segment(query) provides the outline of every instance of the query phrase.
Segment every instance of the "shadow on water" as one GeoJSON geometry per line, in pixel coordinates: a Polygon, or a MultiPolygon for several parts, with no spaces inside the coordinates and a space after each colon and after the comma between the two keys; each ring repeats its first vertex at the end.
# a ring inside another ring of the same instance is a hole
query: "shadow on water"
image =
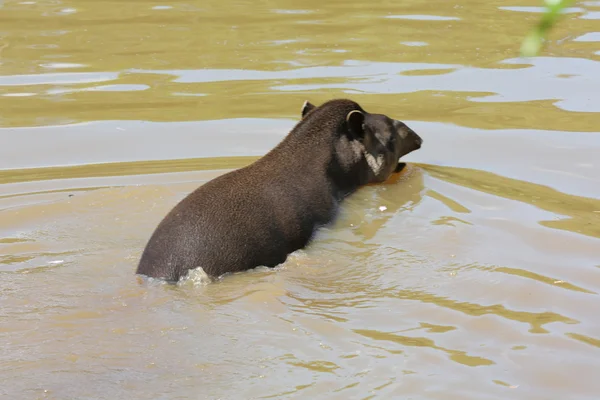
{"type": "Polygon", "coordinates": [[[420,165],[423,169],[433,177],[453,184],[472,189],[495,196],[528,204],[545,211],[567,217],[561,220],[543,221],[538,222],[543,226],[550,228],[563,230],[596,238],[600,238],[600,200],[591,198],[566,194],[546,186],[510,178],[486,171],[463,168],[428,165],[420,165]]]}
{"type": "MultiPolygon", "coordinates": [[[[354,332],[372,340],[381,341],[385,341],[393,343],[403,347],[411,346],[412,347],[426,347],[444,352],[449,355],[451,360],[464,365],[474,367],[491,365],[495,364],[493,361],[482,357],[471,356],[463,351],[449,349],[436,345],[433,340],[425,337],[419,337],[407,336],[384,332],[362,329],[357,329],[354,332]]],[[[388,351],[394,354],[403,352],[400,350],[389,349],[388,351]]]]}

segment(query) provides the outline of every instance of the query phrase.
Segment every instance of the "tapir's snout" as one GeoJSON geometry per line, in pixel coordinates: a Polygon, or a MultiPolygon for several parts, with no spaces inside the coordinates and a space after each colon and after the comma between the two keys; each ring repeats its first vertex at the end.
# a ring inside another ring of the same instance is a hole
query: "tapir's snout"
{"type": "Polygon", "coordinates": [[[423,141],[423,139],[415,132],[410,128],[406,126],[407,132],[407,138],[413,141],[413,142],[415,146],[415,150],[421,148],[423,141]]]}

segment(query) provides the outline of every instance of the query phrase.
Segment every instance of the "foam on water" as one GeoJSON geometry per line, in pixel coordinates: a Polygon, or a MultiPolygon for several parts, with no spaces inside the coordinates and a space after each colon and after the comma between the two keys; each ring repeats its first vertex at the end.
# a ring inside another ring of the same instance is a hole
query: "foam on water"
{"type": "Polygon", "coordinates": [[[190,284],[194,286],[203,286],[207,285],[213,281],[213,280],[201,267],[197,267],[197,268],[189,270],[187,275],[181,277],[177,284],[178,286],[182,286],[190,284]]]}

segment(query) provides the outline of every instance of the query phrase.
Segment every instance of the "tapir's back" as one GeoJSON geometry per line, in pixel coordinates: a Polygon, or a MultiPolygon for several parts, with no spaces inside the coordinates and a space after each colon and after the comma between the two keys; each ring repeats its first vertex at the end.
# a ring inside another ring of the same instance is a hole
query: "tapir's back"
{"type": "Polygon", "coordinates": [[[331,221],[342,198],[366,183],[380,181],[397,168],[399,157],[420,147],[422,140],[404,124],[379,114],[369,114],[352,100],[336,99],[317,107],[304,105],[302,119],[276,147],[256,162],[245,168],[226,174],[207,183],[188,196],[169,213],[156,229],[144,251],[137,272],[152,277],[177,280],[190,269],[200,267],[210,276],[219,276],[225,273],[245,270],[259,266],[273,267],[285,261],[288,254],[306,245],[316,228],[331,221]]]}
{"type": "Polygon", "coordinates": [[[141,257],[137,273],[176,282],[191,269],[201,267],[210,276],[215,277],[227,272],[241,271],[260,266],[273,267],[285,261],[288,254],[306,245],[315,229],[315,223],[325,223],[332,211],[332,205],[327,186],[319,185],[317,176],[297,178],[252,165],[216,178],[197,189],[181,201],[161,222],[150,239],[141,257]]]}

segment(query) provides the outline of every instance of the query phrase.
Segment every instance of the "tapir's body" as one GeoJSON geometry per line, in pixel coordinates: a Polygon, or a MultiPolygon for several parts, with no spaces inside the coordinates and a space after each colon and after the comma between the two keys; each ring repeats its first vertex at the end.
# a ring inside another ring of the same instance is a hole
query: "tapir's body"
{"type": "Polygon", "coordinates": [[[216,178],[197,189],[185,198],[161,221],[142,254],[137,273],[174,282],[187,274],[188,270],[200,267],[210,276],[216,277],[225,273],[241,271],[260,266],[273,267],[285,261],[288,254],[306,246],[317,228],[332,221],[343,198],[364,184],[383,180],[398,168],[399,157],[420,147],[422,140],[405,125],[384,116],[366,113],[358,104],[348,100],[333,100],[319,107],[305,103],[303,118],[278,146],[251,165],[216,178]]]}

